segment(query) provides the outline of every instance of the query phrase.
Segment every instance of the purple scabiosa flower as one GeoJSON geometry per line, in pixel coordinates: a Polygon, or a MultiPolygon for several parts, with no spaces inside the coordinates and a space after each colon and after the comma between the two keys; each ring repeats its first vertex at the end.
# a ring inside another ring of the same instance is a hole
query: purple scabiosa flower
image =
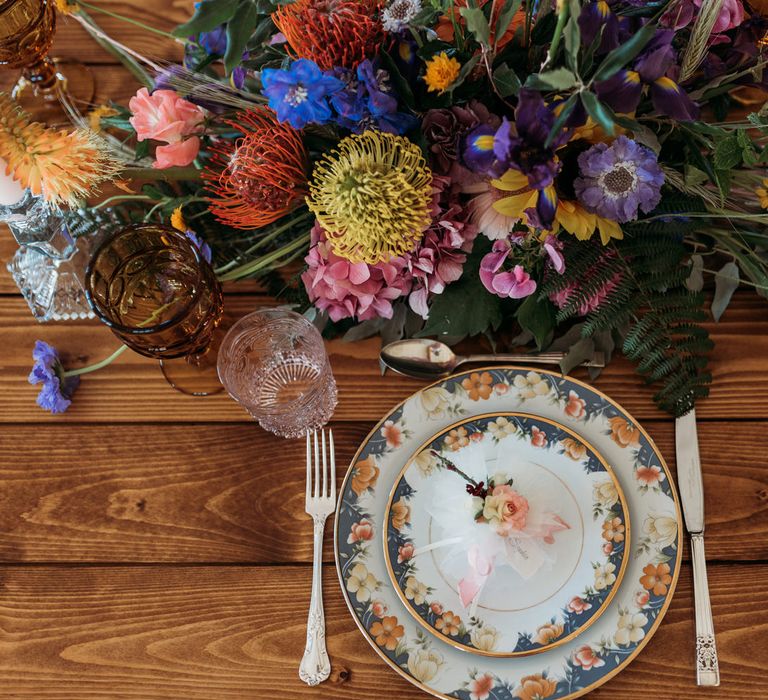
{"type": "Polygon", "coordinates": [[[481,261],[479,275],[483,284],[488,291],[500,297],[517,299],[529,296],[535,292],[537,287],[536,283],[520,264],[516,264],[512,270],[504,270],[503,266],[508,257],[512,247],[508,240],[496,240],[491,252],[485,255],[481,261]]]}
{"type": "Polygon", "coordinates": [[[578,199],[587,210],[600,216],[622,223],[636,219],[640,209],[646,214],[654,209],[661,199],[660,190],[664,182],[664,175],[658,164],[655,153],[649,149],[624,136],[619,136],[610,146],[604,143],[597,143],[579,156],[578,161],[581,176],[576,179],[574,185],[578,199]]]}
{"type": "Polygon", "coordinates": [[[263,88],[262,92],[268,98],[269,106],[276,114],[279,122],[287,122],[295,128],[299,129],[310,123],[324,124],[330,121],[333,115],[327,97],[344,88],[344,83],[337,78],[320,70],[315,62],[307,59],[299,59],[294,61],[288,70],[264,68],[261,74],[263,88]]]}
{"type": "Polygon", "coordinates": [[[36,403],[39,407],[54,414],[65,412],[71,403],[71,398],[79,383],[79,376],[65,377],[65,370],[61,363],[56,349],[43,341],[37,340],[32,353],[34,364],[28,379],[29,383],[33,385],[42,384],[36,403]]]}

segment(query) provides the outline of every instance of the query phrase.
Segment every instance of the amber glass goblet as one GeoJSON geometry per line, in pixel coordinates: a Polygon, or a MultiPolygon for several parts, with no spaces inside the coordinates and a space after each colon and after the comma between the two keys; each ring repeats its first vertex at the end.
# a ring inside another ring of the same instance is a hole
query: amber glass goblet
{"type": "Polygon", "coordinates": [[[16,102],[36,120],[51,124],[82,120],[79,108],[91,103],[94,95],[94,83],[92,75],[83,65],[75,61],[52,59],[47,56],[53,42],[56,24],[56,13],[54,0],[0,0],[0,65],[23,70],[22,74],[11,93],[16,102]]]}
{"type": "Polygon", "coordinates": [[[182,233],[170,227],[159,225],[133,225],[122,230],[104,242],[95,252],[86,271],[86,296],[94,312],[113,332],[116,336],[137,353],[160,360],[165,377],[174,388],[186,394],[202,397],[223,390],[216,373],[216,351],[217,331],[223,315],[223,299],[221,287],[211,267],[202,257],[197,247],[182,233]]]}

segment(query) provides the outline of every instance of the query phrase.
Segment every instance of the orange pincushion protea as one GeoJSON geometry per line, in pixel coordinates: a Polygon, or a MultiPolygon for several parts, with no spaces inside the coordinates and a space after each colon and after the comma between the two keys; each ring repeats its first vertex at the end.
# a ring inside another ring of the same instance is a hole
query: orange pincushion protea
{"type": "Polygon", "coordinates": [[[222,223],[240,229],[260,228],[282,217],[302,201],[307,192],[307,155],[298,132],[288,125],[277,122],[274,113],[266,108],[257,108],[239,115],[237,121],[225,120],[225,123],[243,133],[243,137],[224,146],[214,147],[210,164],[201,174],[213,196],[209,196],[210,210],[222,223]]]}
{"type": "Polygon", "coordinates": [[[382,6],[381,0],[297,0],[289,4],[282,5],[272,15],[273,21],[285,37],[290,48],[297,57],[313,60],[322,70],[329,70],[337,66],[351,69],[367,58],[372,58],[377,52],[383,40],[384,34],[379,16],[382,6]]]}

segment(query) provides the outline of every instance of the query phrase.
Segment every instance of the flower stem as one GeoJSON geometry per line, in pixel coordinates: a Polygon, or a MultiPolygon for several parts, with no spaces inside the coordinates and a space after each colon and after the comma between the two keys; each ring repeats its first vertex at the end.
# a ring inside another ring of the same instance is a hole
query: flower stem
{"type": "Polygon", "coordinates": [[[184,43],[172,34],[143,23],[134,19],[111,11],[82,0],[77,0],[77,4],[92,10],[133,25],[160,36],[174,40],[175,42],[184,43]]]}
{"type": "Polygon", "coordinates": [[[558,0],[558,17],[551,44],[545,61],[540,70],[543,71],[554,61],[559,45],[564,27],[568,19],[570,11],[569,3],[563,0],[558,0]]]}
{"type": "Polygon", "coordinates": [[[78,376],[98,370],[110,364],[121,355],[124,351],[128,349],[128,345],[121,345],[118,349],[105,359],[95,364],[73,370],[68,370],[63,373],[63,377],[69,377],[78,376]]]}
{"type": "Polygon", "coordinates": [[[434,449],[429,452],[442,462],[445,468],[458,474],[466,481],[473,486],[477,488],[478,483],[455,465],[452,461],[448,459],[435,450],[434,449]]]}
{"type": "Polygon", "coordinates": [[[93,207],[94,211],[102,208],[113,202],[133,200],[138,201],[153,201],[153,198],[147,195],[140,194],[138,195],[124,195],[117,195],[109,197],[93,207]]]}

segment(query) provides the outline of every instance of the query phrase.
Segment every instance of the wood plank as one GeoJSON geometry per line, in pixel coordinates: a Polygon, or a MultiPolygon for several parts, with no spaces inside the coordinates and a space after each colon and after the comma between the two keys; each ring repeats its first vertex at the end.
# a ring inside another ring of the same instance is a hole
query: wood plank
{"type": "MultiPolygon", "coordinates": [[[[239,421],[245,417],[241,409],[224,395],[195,400],[171,390],[164,381],[154,361],[128,352],[109,368],[85,377],[69,412],[55,417],[36,408],[34,388],[26,385],[31,349],[37,337],[52,343],[61,350],[69,367],[82,366],[108,356],[118,345],[109,331],[94,322],[37,325],[20,297],[0,297],[0,330],[4,342],[0,348],[0,394],[5,398],[0,409],[0,422],[109,422],[239,421]]],[[[717,345],[711,357],[714,381],[710,398],[700,403],[697,414],[702,418],[762,419],[768,415],[768,305],[751,293],[740,293],[719,324],[707,324],[717,345]]],[[[380,376],[377,359],[381,341],[376,338],[348,344],[338,339],[327,344],[340,392],[336,420],[374,420],[422,386],[423,382],[393,375],[380,376]]],[[[622,404],[639,419],[665,417],[652,403],[653,389],[645,386],[626,359],[619,357],[606,369],[594,385],[622,404]]],[[[232,318],[274,303],[263,297],[236,296],[227,298],[228,311],[232,318]]],[[[573,376],[586,379],[586,370],[578,369],[573,376]]]]}
{"type": "MultiPolygon", "coordinates": [[[[427,696],[388,669],[361,637],[343,601],[333,569],[326,567],[324,581],[329,653],[334,667],[330,681],[312,689],[300,682],[296,670],[303,648],[311,572],[309,568],[169,567],[70,568],[16,567],[4,570],[0,611],[3,621],[0,662],[3,679],[0,697],[42,700],[110,700],[139,698],[143,700],[283,698],[368,699],[395,696],[403,700],[424,700],[427,696]]],[[[758,643],[768,635],[768,566],[723,565],[710,567],[710,585],[720,655],[722,686],[706,692],[707,697],[752,700],[768,696],[768,645],[758,643]]],[[[589,696],[598,699],[645,700],[650,697],[690,700],[703,697],[695,684],[693,643],[694,633],[690,570],[686,565],[672,605],[657,634],[628,669],[589,696]]]]}
{"type": "MultiPolygon", "coordinates": [[[[0,432],[0,532],[0,562],[86,562],[309,563],[312,559],[312,527],[304,512],[304,458],[302,441],[283,441],[250,424],[118,425],[18,426],[0,432]]],[[[768,472],[763,465],[767,445],[764,423],[705,422],[700,427],[700,443],[705,476],[708,556],[713,560],[768,560],[768,472]]],[[[368,423],[335,424],[340,483],[346,466],[371,427],[368,423]]],[[[670,421],[649,423],[649,429],[674,469],[674,425],[670,421]]],[[[330,537],[324,554],[327,562],[334,560],[330,537]]]]}

